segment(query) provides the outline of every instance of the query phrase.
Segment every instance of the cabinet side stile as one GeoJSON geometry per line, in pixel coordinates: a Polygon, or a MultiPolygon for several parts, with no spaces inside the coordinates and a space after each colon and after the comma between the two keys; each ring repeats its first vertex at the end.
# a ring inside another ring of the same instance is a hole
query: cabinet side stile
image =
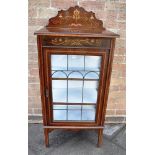
{"type": "Polygon", "coordinates": [[[41,97],[42,111],[43,122],[44,126],[47,126],[48,124],[47,118],[46,105],[45,91],[46,91],[45,85],[44,72],[44,66],[43,68],[44,64],[43,57],[42,42],[42,36],[38,35],[37,38],[38,54],[38,64],[39,70],[40,86],[40,93],[41,97]]]}
{"type": "Polygon", "coordinates": [[[117,39],[113,38],[111,40],[111,47],[109,53],[110,51],[109,58],[107,66],[107,72],[105,85],[105,89],[104,96],[102,101],[103,105],[103,109],[102,107],[103,110],[101,116],[101,120],[100,125],[104,125],[106,113],[108,99],[109,91],[110,84],[111,78],[112,69],[113,61],[114,54],[115,42],[115,40],[117,39]]]}

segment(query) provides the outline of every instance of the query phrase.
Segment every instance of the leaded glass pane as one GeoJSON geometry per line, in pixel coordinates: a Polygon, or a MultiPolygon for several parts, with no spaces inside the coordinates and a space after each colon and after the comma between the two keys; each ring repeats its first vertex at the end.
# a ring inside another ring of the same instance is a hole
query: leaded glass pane
{"type": "Polygon", "coordinates": [[[90,121],[94,122],[95,120],[98,91],[99,80],[101,65],[101,56],[96,56],[74,55],[51,55],[51,78],[52,92],[53,114],[53,121],[90,121]]]}

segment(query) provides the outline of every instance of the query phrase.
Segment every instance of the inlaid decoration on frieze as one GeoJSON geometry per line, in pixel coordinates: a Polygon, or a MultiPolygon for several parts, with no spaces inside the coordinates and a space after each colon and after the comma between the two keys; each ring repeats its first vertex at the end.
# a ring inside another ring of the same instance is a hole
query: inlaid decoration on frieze
{"type": "Polygon", "coordinates": [[[85,38],[69,37],[52,37],[44,36],[43,39],[43,45],[48,46],[72,46],[83,47],[81,46],[90,47],[102,47],[109,48],[110,46],[110,39],[106,38],[105,39],[95,38],[85,38]]]}

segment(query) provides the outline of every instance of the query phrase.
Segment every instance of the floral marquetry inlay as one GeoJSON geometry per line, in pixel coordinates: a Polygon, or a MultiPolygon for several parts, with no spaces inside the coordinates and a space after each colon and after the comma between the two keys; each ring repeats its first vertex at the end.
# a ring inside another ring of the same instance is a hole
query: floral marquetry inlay
{"type": "Polygon", "coordinates": [[[80,20],[80,12],[76,9],[73,14],[73,20],[74,18],[76,23],[79,18],[80,20]]]}
{"type": "Polygon", "coordinates": [[[103,24],[101,20],[96,19],[95,14],[91,11],[92,12],[88,12],[81,7],[77,6],[74,7],[72,7],[65,11],[63,10],[59,11],[57,16],[50,19],[49,18],[49,22],[47,26],[49,28],[61,28],[65,29],[70,28],[76,29],[77,27],[79,30],[79,32],[85,30],[87,31],[88,33],[90,28],[90,32],[95,32],[97,31],[100,32],[106,28],[103,28],[103,24]]]}
{"type": "Polygon", "coordinates": [[[47,43],[51,45],[60,46],[90,46],[101,47],[102,45],[103,44],[101,39],[97,38],[76,38],[62,37],[58,37],[54,38],[44,37],[44,39],[43,39],[45,43],[47,43]]]}
{"type": "Polygon", "coordinates": [[[71,46],[78,46],[89,45],[94,46],[92,45],[97,46],[101,46],[101,40],[97,39],[88,39],[90,38],[82,39],[78,39],[66,38],[64,39],[60,38],[56,38],[52,40],[51,39],[51,43],[54,45],[58,45],[71,46]]]}

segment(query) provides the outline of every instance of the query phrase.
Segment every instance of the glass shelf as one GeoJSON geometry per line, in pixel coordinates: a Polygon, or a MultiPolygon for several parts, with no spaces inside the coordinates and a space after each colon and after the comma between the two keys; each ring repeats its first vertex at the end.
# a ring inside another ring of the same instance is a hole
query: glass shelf
{"type": "Polygon", "coordinates": [[[95,56],[75,55],[51,55],[51,70],[52,90],[53,112],[53,120],[56,121],[95,121],[96,109],[97,99],[98,93],[98,89],[100,73],[101,56],[95,56]]]}

